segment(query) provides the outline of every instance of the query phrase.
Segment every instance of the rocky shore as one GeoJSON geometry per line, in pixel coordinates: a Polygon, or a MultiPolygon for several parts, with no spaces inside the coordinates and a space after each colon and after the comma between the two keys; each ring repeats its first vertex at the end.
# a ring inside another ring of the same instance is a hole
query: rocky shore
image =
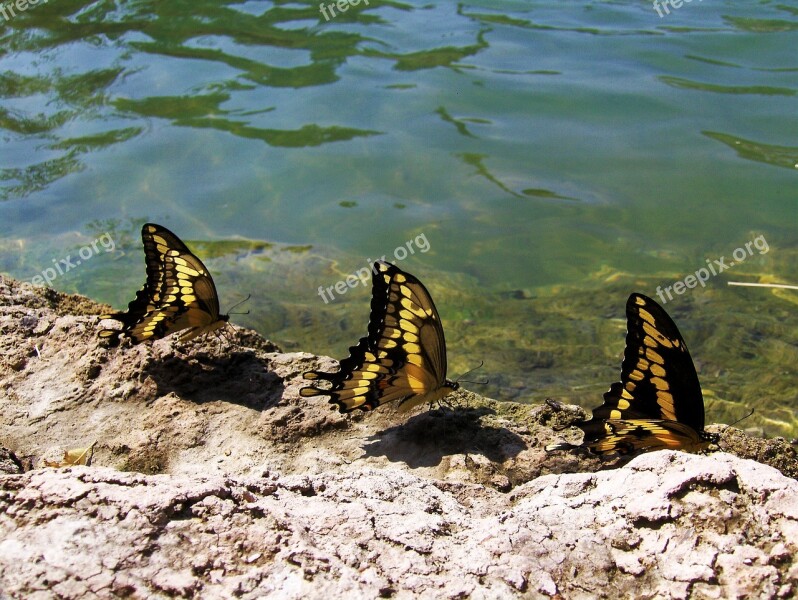
{"type": "Polygon", "coordinates": [[[303,352],[286,353],[253,331],[229,327],[223,339],[205,338],[181,346],[169,338],[149,345],[108,347],[97,339],[98,315],[108,309],[88,300],[0,277],[0,484],[0,598],[257,598],[269,595],[281,598],[593,598],[648,597],[666,598],[793,597],[798,591],[798,451],[787,440],[759,440],[731,427],[709,426],[721,435],[721,452],[706,456],[660,451],[625,461],[608,462],[572,453],[545,454],[543,445],[562,439],[578,440],[578,431],[563,428],[584,413],[578,406],[497,402],[463,390],[450,407],[404,415],[385,407],[370,414],[341,415],[330,410],[324,398],[299,398],[303,370],[336,368],[333,360],[303,352]],[[92,447],[90,465],[54,468],[67,449],[92,447]]]}

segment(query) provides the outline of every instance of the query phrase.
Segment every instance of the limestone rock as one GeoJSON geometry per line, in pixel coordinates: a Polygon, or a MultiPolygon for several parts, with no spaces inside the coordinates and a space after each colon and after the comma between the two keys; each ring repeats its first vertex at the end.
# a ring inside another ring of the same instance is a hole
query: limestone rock
{"type": "Polygon", "coordinates": [[[783,440],[762,440],[719,426],[722,447],[736,453],[694,456],[666,451],[607,463],[578,453],[544,453],[545,444],[575,436],[567,426],[584,411],[555,403],[528,405],[493,401],[466,391],[456,393],[452,407],[405,415],[384,406],[370,414],[338,415],[323,398],[299,398],[304,370],[336,368],[333,360],[303,352],[286,353],[254,332],[235,328],[223,339],[205,338],[182,345],[169,338],[148,345],[108,347],[97,339],[101,307],[88,300],[0,278],[0,443],[9,449],[0,454],[0,590],[10,598],[259,598],[269,594],[282,598],[446,598],[791,597],[798,586],[798,460],[795,446],[783,440]],[[89,467],[39,468],[45,458],[94,445],[89,467]]]}
{"type": "Polygon", "coordinates": [[[798,483],[769,467],[723,453],[709,457],[659,451],[636,459],[622,468],[597,473],[542,476],[505,494],[477,484],[447,482],[419,476],[404,469],[366,467],[355,473],[326,472],[309,475],[238,477],[122,473],[108,468],[75,467],[0,477],[0,584],[14,598],[148,597],[257,598],[273,593],[281,598],[379,597],[478,598],[544,597],[587,598],[651,597],[666,598],[792,597],[798,589],[798,483]]]}

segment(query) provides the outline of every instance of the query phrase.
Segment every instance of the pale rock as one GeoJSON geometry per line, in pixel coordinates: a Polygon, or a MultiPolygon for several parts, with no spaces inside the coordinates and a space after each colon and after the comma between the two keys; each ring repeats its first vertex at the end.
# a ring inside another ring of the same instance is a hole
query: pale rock
{"type": "Polygon", "coordinates": [[[45,600],[97,598],[296,599],[451,599],[562,598],[581,600],[628,598],[790,598],[798,589],[798,484],[795,449],[784,441],[751,439],[735,429],[722,430],[725,447],[733,446],[782,470],[726,453],[697,457],[679,452],[655,452],[610,469],[596,458],[573,453],[544,453],[541,447],[563,437],[550,426],[569,424],[578,410],[501,404],[461,390],[456,396],[469,407],[403,414],[384,406],[369,414],[340,415],[322,398],[300,398],[304,370],[335,370],[334,360],[299,352],[286,354],[253,332],[235,328],[229,346],[197,340],[184,346],[170,339],[111,349],[97,342],[99,307],[83,298],[36,290],[0,276],[0,354],[0,417],[6,449],[0,452],[0,598],[45,600]],[[85,447],[96,441],[92,466],[31,469],[46,451],[85,447]]]}

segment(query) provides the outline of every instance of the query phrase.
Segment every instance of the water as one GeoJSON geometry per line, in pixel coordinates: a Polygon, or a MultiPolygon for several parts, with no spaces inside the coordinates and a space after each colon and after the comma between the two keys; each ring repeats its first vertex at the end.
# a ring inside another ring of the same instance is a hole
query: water
{"type": "Polygon", "coordinates": [[[539,403],[548,395],[592,407],[617,376],[623,344],[623,307],[629,291],[656,292],[763,235],[769,251],[754,250],[732,268],[666,304],[689,343],[707,396],[708,421],[728,421],[754,407],[758,412],[747,422],[770,435],[798,435],[798,332],[795,294],[726,287],[726,280],[798,282],[798,97],[798,3],[691,2],[660,17],[650,2],[362,2],[326,22],[316,2],[107,1],[49,0],[0,22],[0,123],[3,139],[0,172],[0,270],[27,281],[85,247],[85,260],[52,280],[52,286],[124,307],[144,280],[138,230],[144,221],[162,222],[194,245],[215,275],[224,309],[252,292],[249,315],[233,318],[290,348],[342,356],[365,330],[369,290],[359,285],[325,304],[317,291],[423,235],[429,246],[399,263],[427,283],[445,321],[452,377],[484,361],[489,384],[477,390],[499,398],[539,403]],[[115,240],[113,253],[90,243],[107,233],[115,240]]]}

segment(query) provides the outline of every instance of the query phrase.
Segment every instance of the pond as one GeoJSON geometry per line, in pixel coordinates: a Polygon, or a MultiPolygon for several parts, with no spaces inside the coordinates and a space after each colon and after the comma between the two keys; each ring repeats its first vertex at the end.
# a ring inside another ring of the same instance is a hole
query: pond
{"type": "Polygon", "coordinates": [[[185,239],[213,271],[224,310],[252,294],[235,323],[255,328],[284,348],[342,357],[366,330],[370,286],[350,286],[342,293],[321,293],[383,255],[422,279],[434,297],[446,329],[450,378],[485,362],[471,379],[488,378],[489,384],[466,386],[497,399],[539,403],[547,397],[594,407],[619,373],[624,341],[624,304],[632,290],[652,296],[672,286],[666,305],[688,343],[704,388],[708,422],[728,422],[756,409],[746,425],[768,435],[798,436],[798,292],[726,286],[728,281],[798,283],[798,3],[575,1],[396,2],[392,1],[290,2],[31,0],[4,4],[0,50],[0,271],[28,281],[61,264],[50,285],[124,308],[145,279],[139,229],[147,220],[163,224],[185,239]],[[720,261],[726,266],[692,287],[686,278],[720,261]]]}

